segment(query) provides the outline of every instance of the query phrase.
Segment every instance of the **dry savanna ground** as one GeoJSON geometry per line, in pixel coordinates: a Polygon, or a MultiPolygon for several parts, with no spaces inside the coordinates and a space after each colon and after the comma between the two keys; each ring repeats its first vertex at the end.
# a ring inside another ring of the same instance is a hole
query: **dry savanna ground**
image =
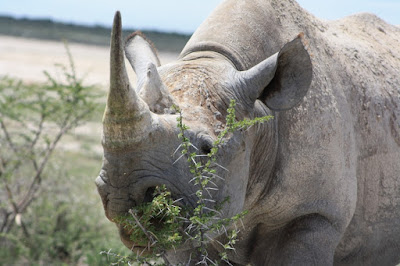
{"type": "MultiPolygon", "coordinates": [[[[63,42],[48,41],[36,40],[16,37],[0,36],[0,76],[6,75],[21,79],[25,82],[42,82],[46,81],[46,77],[43,73],[44,69],[54,76],[61,76],[54,64],[69,64],[65,47],[63,42]]],[[[104,92],[104,102],[109,82],[109,48],[97,46],[70,43],[68,46],[74,60],[77,76],[84,79],[84,83],[88,85],[95,84],[104,92]]],[[[83,149],[100,155],[102,151],[100,143],[101,133],[101,116],[97,121],[93,121],[75,129],[73,133],[66,137],[62,143],[62,148],[66,150],[76,150],[83,149]],[[90,145],[86,145],[82,148],[82,143],[76,139],[90,139],[90,145]]],[[[160,59],[163,64],[167,63],[176,59],[178,55],[173,53],[164,53],[159,53],[160,59]]],[[[135,75],[130,67],[128,61],[126,64],[132,84],[135,84],[135,75]]]]}

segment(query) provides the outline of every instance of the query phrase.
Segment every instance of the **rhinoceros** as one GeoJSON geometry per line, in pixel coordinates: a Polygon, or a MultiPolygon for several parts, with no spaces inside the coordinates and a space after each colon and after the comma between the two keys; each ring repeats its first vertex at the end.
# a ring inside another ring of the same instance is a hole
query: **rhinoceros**
{"type": "MultiPolygon", "coordinates": [[[[155,48],[142,34],[134,33],[123,43],[121,35],[121,19],[119,11],[115,15],[111,44],[110,89],[103,121],[103,136],[104,158],[102,168],[96,182],[107,217],[111,220],[150,198],[155,186],[165,184],[172,194],[187,204],[193,203],[194,186],[188,183],[191,176],[184,159],[176,161],[174,152],[180,144],[176,118],[171,106],[175,104],[182,110],[184,123],[190,127],[187,134],[200,152],[207,154],[219,131],[224,128],[227,108],[231,99],[236,100],[236,117],[240,119],[274,115],[274,120],[229,135],[218,153],[219,164],[226,167],[215,198],[231,197],[223,212],[228,217],[247,209],[236,250],[229,257],[233,265],[394,265],[400,261],[400,29],[371,14],[358,14],[335,21],[323,21],[308,13],[292,0],[227,0],[222,2],[191,37],[176,62],[161,66],[155,48]],[[125,56],[138,76],[135,88],[129,82],[124,63],[125,56]]],[[[168,254],[169,259],[184,260],[189,252],[179,249],[168,254]]],[[[135,245],[120,225],[120,235],[123,243],[130,249],[135,245]]],[[[210,255],[217,246],[210,242],[210,255]]]]}

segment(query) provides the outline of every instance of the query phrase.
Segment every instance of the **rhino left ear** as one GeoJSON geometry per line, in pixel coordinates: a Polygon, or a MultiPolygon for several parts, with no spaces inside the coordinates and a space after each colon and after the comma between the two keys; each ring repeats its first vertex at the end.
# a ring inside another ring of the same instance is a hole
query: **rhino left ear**
{"type": "Polygon", "coordinates": [[[148,66],[150,65],[160,66],[160,61],[157,54],[156,50],[153,44],[139,31],[137,31],[130,35],[126,41],[125,46],[125,54],[132,67],[136,74],[137,78],[137,90],[140,90],[145,82],[148,74],[148,66]]]}
{"type": "Polygon", "coordinates": [[[266,87],[259,98],[262,101],[272,110],[279,111],[288,110],[300,103],[306,94],[310,86],[312,79],[312,63],[309,55],[304,46],[303,34],[300,34],[297,38],[285,45],[278,54],[277,64],[277,68],[274,76],[270,83],[266,87]]]}
{"type": "Polygon", "coordinates": [[[312,65],[310,57],[304,45],[304,39],[303,34],[299,34],[295,39],[285,45],[280,51],[246,71],[241,73],[242,79],[246,85],[245,86],[246,93],[252,102],[258,99],[265,103],[271,110],[277,111],[281,111],[290,109],[297,105],[303,98],[306,94],[310,86],[312,78],[312,65]]]}

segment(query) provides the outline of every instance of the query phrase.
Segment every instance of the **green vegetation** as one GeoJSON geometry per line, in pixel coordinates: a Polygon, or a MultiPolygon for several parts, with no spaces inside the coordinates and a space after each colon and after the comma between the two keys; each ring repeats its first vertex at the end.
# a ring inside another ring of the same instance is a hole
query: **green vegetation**
{"type": "MultiPolygon", "coordinates": [[[[17,19],[10,17],[0,16],[0,34],[5,35],[30,38],[61,41],[59,40],[67,40],[71,42],[105,46],[109,46],[111,29],[103,26],[86,26],[71,24],[66,24],[47,20],[17,19]]],[[[170,52],[180,52],[189,39],[189,35],[174,33],[167,33],[155,31],[143,31],[144,34],[155,43],[156,47],[161,51],[170,52]]],[[[137,30],[133,29],[125,29],[123,33],[125,37],[137,30]]]]}
{"type": "MultiPolygon", "coordinates": [[[[59,147],[68,147],[69,142],[64,142],[65,136],[74,139],[73,129],[91,119],[91,114],[97,110],[97,87],[86,86],[77,77],[71,56],[67,50],[70,61],[70,66],[57,65],[64,75],[62,80],[57,80],[45,72],[49,82],[42,84],[27,84],[9,77],[0,77],[0,256],[0,265],[52,265],[73,264],[108,265],[107,259],[99,255],[100,251],[111,247],[117,251],[122,249],[116,229],[106,220],[93,181],[100,168],[101,156],[79,149],[67,152],[59,147]]],[[[75,138],[76,143],[82,141],[75,138]]]]}
{"type": "Polygon", "coordinates": [[[195,247],[191,257],[196,264],[208,265],[209,264],[218,265],[224,262],[230,265],[228,251],[233,250],[240,230],[236,223],[245,215],[246,211],[227,218],[223,217],[222,208],[229,199],[227,198],[221,202],[216,202],[213,198],[213,191],[218,191],[217,179],[224,179],[218,175],[218,168],[225,169],[217,163],[218,150],[225,141],[228,134],[242,129],[246,129],[256,124],[267,122],[272,116],[259,117],[251,120],[247,119],[240,121],[236,121],[235,108],[236,102],[232,100],[227,111],[226,127],[220,134],[207,155],[198,154],[198,150],[185,135],[188,128],[183,122],[181,109],[174,107],[179,114],[177,120],[180,131],[178,137],[182,142],[180,146],[181,155],[178,160],[186,157],[188,166],[192,175],[191,183],[196,187],[197,206],[193,210],[176,206],[165,186],[161,188],[157,188],[152,202],[142,204],[130,210],[129,216],[119,218],[116,222],[123,226],[131,235],[131,239],[138,246],[143,248],[142,254],[148,251],[150,255],[135,254],[129,257],[125,257],[109,252],[104,253],[117,259],[119,263],[131,264],[132,262],[152,264],[159,261],[160,256],[166,265],[170,265],[165,255],[166,250],[173,248],[184,242],[188,242],[195,247]],[[226,243],[217,242],[222,246],[222,251],[219,255],[220,259],[215,259],[208,256],[207,248],[212,240],[208,237],[209,235],[225,235],[226,243]]]}
{"type": "Polygon", "coordinates": [[[131,238],[138,246],[147,247],[152,247],[157,243],[158,252],[164,250],[173,248],[175,245],[179,244],[182,237],[178,232],[180,227],[179,223],[179,219],[181,212],[181,207],[175,205],[170,192],[166,190],[166,186],[156,187],[153,200],[151,202],[139,205],[126,216],[115,220],[115,222],[120,224],[131,233],[131,238]]]}

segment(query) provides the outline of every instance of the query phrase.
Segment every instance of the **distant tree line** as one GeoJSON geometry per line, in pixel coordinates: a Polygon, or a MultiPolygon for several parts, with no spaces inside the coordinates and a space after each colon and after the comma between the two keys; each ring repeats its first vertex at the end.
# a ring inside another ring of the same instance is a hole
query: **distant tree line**
{"type": "MultiPolygon", "coordinates": [[[[67,24],[54,21],[50,19],[30,19],[26,18],[18,19],[8,16],[0,16],[0,35],[4,35],[47,40],[67,40],[70,42],[89,44],[103,46],[108,46],[110,42],[110,28],[98,25],[92,26],[88,26],[73,24],[67,24]]],[[[158,50],[166,52],[180,52],[190,37],[190,35],[175,33],[171,33],[156,31],[148,31],[144,30],[143,32],[148,38],[154,42],[158,50]]],[[[138,29],[124,29],[124,35],[127,36],[138,29]]]]}

